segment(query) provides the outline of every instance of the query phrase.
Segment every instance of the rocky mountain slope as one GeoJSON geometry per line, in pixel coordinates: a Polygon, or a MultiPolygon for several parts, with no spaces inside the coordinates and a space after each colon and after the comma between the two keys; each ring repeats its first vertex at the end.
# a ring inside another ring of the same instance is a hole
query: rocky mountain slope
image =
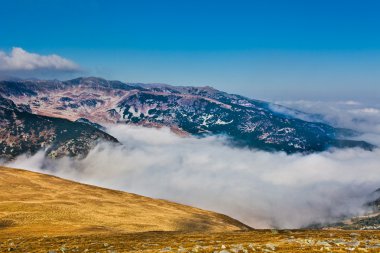
{"type": "Polygon", "coordinates": [[[235,144],[264,150],[292,152],[310,152],[326,150],[331,147],[359,147],[371,149],[372,145],[362,141],[354,141],[343,135],[346,131],[332,127],[326,124],[315,122],[309,122],[273,111],[269,103],[219,91],[210,87],[180,87],[158,84],[153,85],[124,83],[117,81],[109,81],[98,78],[80,78],[67,81],[0,81],[0,95],[10,99],[20,107],[29,108],[34,114],[64,118],[75,121],[81,118],[97,124],[112,123],[123,123],[137,125],[159,127],[168,127],[180,134],[201,136],[208,135],[226,135],[235,144]]]}
{"type": "Polygon", "coordinates": [[[0,234],[7,235],[26,236],[96,234],[110,234],[132,232],[155,231],[224,231],[247,230],[251,228],[227,216],[163,200],[154,199],[129,193],[82,184],[48,175],[22,170],[0,167],[0,234]]]}
{"type": "Polygon", "coordinates": [[[338,222],[329,224],[314,224],[307,227],[307,229],[323,229],[346,230],[380,230],[380,214],[379,210],[374,210],[374,211],[367,214],[366,215],[350,217],[345,218],[338,222]]]}
{"type": "Polygon", "coordinates": [[[334,223],[326,224],[318,224],[320,223],[313,224],[305,228],[311,229],[309,228],[316,229],[332,229],[337,230],[335,229],[344,230],[380,230],[380,189],[376,190],[367,197],[372,200],[364,204],[364,207],[368,210],[364,215],[351,217],[344,217],[339,221],[334,223]]]}
{"type": "Polygon", "coordinates": [[[10,100],[0,96],[0,158],[7,160],[14,158],[19,155],[24,154],[33,154],[40,150],[45,150],[46,154],[53,158],[65,156],[70,156],[83,157],[89,152],[91,148],[95,146],[97,142],[102,140],[117,143],[115,138],[100,130],[86,123],[78,122],[73,122],[66,119],[50,117],[32,114],[28,106],[17,106],[10,100]]]}

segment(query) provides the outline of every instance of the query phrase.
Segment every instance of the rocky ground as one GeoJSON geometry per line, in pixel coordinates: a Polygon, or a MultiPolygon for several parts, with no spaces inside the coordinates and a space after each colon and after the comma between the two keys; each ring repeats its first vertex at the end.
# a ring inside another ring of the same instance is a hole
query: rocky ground
{"type": "Polygon", "coordinates": [[[158,232],[151,232],[127,234],[103,235],[64,236],[16,237],[10,237],[0,231],[0,252],[48,252],[53,253],[76,252],[184,252],[216,252],[220,253],[255,252],[289,252],[380,252],[380,231],[350,231],[328,230],[258,230],[243,232],[209,233],[158,232]]]}

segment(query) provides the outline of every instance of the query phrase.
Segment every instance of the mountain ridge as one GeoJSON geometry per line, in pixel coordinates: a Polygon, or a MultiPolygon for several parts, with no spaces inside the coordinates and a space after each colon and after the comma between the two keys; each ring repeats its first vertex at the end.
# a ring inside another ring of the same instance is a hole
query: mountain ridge
{"type": "Polygon", "coordinates": [[[233,145],[243,146],[270,151],[283,151],[287,153],[306,153],[323,151],[330,148],[359,147],[371,150],[374,146],[366,142],[347,139],[352,137],[341,138],[341,130],[320,122],[310,122],[291,116],[282,114],[273,110],[270,103],[220,91],[211,87],[174,86],[165,84],[124,83],[119,81],[110,81],[100,78],[90,77],[86,78],[82,77],[66,81],[55,80],[49,81],[40,80],[6,81],[0,81],[0,95],[12,100],[19,106],[29,108],[33,114],[64,118],[74,121],[82,118],[99,125],[110,123],[114,124],[119,123],[152,127],[168,127],[180,134],[201,137],[207,135],[224,135],[228,137],[233,145]]]}

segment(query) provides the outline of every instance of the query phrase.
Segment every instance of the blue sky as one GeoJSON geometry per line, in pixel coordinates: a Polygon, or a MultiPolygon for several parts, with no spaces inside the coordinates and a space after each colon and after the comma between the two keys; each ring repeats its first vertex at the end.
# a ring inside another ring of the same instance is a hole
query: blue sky
{"type": "Polygon", "coordinates": [[[380,97],[380,1],[323,0],[255,1],[206,1],[170,1],[164,0],[108,1],[36,0],[32,1],[10,0],[0,0],[0,50],[9,54],[13,47],[20,47],[27,51],[43,55],[56,54],[72,61],[81,66],[81,72],[70,75],[93,75],[133,82],[158,82],[182,85],[210,85],[220,89],[257,98],[273,100],[300,99],[355,99],[377,101],[380,97]]]}

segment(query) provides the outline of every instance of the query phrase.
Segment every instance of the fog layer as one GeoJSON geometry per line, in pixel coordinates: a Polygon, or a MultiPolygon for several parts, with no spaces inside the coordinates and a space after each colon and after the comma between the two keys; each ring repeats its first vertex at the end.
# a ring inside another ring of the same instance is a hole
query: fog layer
{"type": "MultiPolygon", "coordinates": [[[[117,146],[101,143],[83,160],[75,160],[66,158],[54,161],[46,159],[42,151],[31,157],[22,156],[8,165],[53,174],[78,181],[153,197],[166,199],[215,211],[229,215],[255,228],[296,228],[316,223],[334,222],[343,217],[363,214],[368,211],[363,205],[370,199],[370,194],[380,186],[380,150],[376,149],[372,152],[359,149],[332,150],[311,155],[273,153],[230,147],[223,138],[209,137],[201,139],[190,137],[185,138],[177,136],[166,129],[155,129],[118,125],[108,126],[109,133],[119,139],[124,145],[117,146]]],[[[378,144],[380,115],[371,113],[365,124],[361,120],[355,127],[352,113],[336,107],[341,118],[332,123],[345,127],[344,123],[356,130],[361,130],[367,139],[371,139],[378,144]]],[[[355,110],[368,108],[355,105],[355,110]]],[[[332,120],[339,116],[334,117],[330,111],[332,120]]]]}

